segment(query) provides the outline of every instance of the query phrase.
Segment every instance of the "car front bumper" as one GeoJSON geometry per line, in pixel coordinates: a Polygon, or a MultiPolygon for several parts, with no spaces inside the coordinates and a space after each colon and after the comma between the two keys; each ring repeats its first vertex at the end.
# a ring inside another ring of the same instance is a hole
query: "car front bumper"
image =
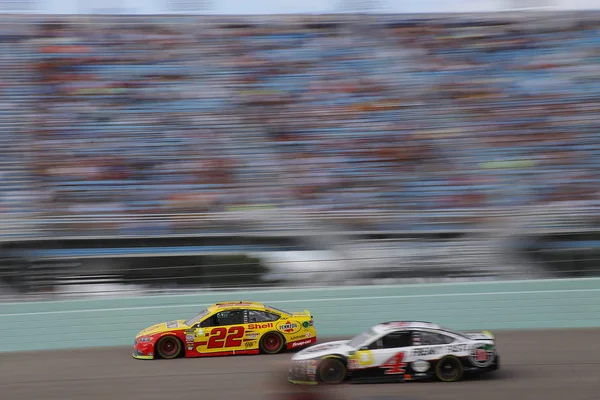
{"type": "Polygon", "coordinates": [[[153,356],[141,355],[137,354],[135,351],[132,353],[132,357],[136,359],[149,360],[154,359],[154,357],[153,356]]]}
{"type": "Polygon", "coordinates": [[[301,361],[292,361],[288,371],[288,381],[295,384],[317,384],[316,374],[318,362],[318,360],[303,360],[301,361]]]}
{"type": "Polygon", "coordinates": [[[153,344],[149,342],[140,342],[136,339],[134,342],[134,346],[132,354],[132,357],[138,359],[143,359],[147,360],[150,359],[154,359],[153,344]]]}

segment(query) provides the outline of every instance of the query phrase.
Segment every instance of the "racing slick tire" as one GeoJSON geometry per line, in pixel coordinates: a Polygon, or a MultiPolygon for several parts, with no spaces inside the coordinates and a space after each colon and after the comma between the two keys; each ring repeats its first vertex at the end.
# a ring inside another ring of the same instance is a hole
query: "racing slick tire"
{"type": "Polygon", "coordinates": [[[445,356],[437,363],[435,372],[438,379],[443,382],[454,382],[458,381],[462,378],[464,371],[461,361],[457,357],[453,356],[445,356]]]}
{"type": "Polygon", "coordinates": [[[268,332],[261,338],[260,343],[260,349],[263,353],[268,354],[275,354],[280,353],[283,349],[285,344],[285,340],[281,334],[277,332],[268,332]]]}
{"type": "Polygon", "coordinates": [[[346,367],[342,361],[336,358],[324,358],[319,364],[317,368],[317,380],[325,384],[340,384],[345,380],[347,371],[346,367]]]}
{"type": "Polygon", "coordinates": [[[177,337],[169,335],[163,337],[157,342],[156,347],[155,353],[162,359],[172,359],[177,358],[180,354],[183,347],[181,341],[177,337]]]}

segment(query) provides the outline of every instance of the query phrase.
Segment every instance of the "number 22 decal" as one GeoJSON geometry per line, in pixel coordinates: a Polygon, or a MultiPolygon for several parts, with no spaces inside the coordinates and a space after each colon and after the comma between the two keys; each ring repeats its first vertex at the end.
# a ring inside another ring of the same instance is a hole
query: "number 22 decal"
{"type": "Polygon", "coordinates": [[[241,346],[242,342],[242,338],[245,332],[245,328],[241,326],[233,326],[228,329],[223,327],[214,328],[211,333],[211,336],[208,342],[207,349],[213,349],[227,347],[236,347],[241,346]]]}
{"type": "Polygon", "coordinates": [[[403,360],[405,353],[403,352],[399,352],[393,356],[384,363],[382,364],[382,368],[386,368],[385,374],[401,374],[405,373],[405,369],[406,365],[403,360]]]}

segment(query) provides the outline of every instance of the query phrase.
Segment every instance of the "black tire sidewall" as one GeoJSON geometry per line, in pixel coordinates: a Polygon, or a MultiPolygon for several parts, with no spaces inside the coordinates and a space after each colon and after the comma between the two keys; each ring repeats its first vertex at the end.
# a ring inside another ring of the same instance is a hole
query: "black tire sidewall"
{"type": "Polygon", "coordinates": [[[262,336],[260,340],[260,344],[259,346],[261,351],[266,354],[277,354],[281,352],[284,348],[285,344],[285,340],[284,338],[280,333],[276,332],[268,332],[262,336]],[[278,349],[276,351],[272,351],[265,348],[265,339],[272,335],[274,335],[278,337],[280,341],[280,345],[278,349]]]}
{"type": "Polygon", "coordinates": [[[173,336],[166,336],[158,340],[156,346],[156,350],[155,352],[160,358],[165,359],[172,359],[177,358],[180,354],[182,350],[182,346],[180,341],[177,337],[173,336]],[[165,356],[162,352],[160,347],[161,343],[165,340],[174,340],[177,345],[178,349],[176,353],[174,355],[170,356],[165,356]]]}
{"type": "Polygon", "coordinates": [[[319,381],[325,384],[338,384],[344,381],[346,376],[347,371],[345,366],[342,361],[336,358],[326,358],[320,361],[317,371],[317,374],[319,381]],[[332,382],[324,380],[322,373],[323,368],[328,367],[328,363],[329,364],[337,365],[343,373],[342,378],[338,381],[332,382]]]}
{"type": "Polygon", "coordinates": [[[464,371],[463,366],[461,362],[457,357],[453,356],[446,356],[439,361],[436,366],[436,376],[440,381],[445,382],[455,382],[461,379],[463,375],[464,371]],[[458,372],[454,378],[448,380],[442,377],[441,369],[446,363],[450,363],[454,366],[454,370],[458,370],[458,372]]]}

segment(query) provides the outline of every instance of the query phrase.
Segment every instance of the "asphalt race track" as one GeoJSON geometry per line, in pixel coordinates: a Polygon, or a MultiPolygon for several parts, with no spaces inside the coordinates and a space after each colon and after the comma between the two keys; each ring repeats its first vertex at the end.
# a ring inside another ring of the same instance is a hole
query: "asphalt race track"
{"type": "MultiPolygon", "coordinates": [[[[237,357],[146,361],[133,359],[130,354],[131,348],[122,348],[58,351],[37,353],[8,353],[0,355],[0,399],[5,400],[97,400],[210,399],[218,400],[241,399],[251,400],[283,398],[280,393],[291,388],[284,383],[282,373],[289,354],[274,356],[241,356],[237,357]]],[[[330,388],[329,399],[410,400],[460,399],[513,400],[600,400],[600,329],[515,332],[496,332],[501,361],[501,369],[485,378],[455,383],[427,382],[416,382],[401,384],[344,385],[330,388]]]]}

